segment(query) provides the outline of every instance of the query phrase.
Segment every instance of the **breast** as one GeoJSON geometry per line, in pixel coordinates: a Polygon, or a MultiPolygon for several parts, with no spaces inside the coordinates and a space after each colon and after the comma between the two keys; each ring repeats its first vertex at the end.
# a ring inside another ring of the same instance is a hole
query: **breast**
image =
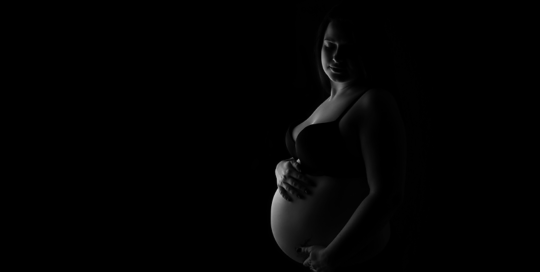
{"type": "MultiPolygon", "coordinates": [[[[274,195],[271,208],[271,226],[273,235],[278,245],[287,256],[299,263],[303,263],[305,257],[302,256],[295,251],[295,247],[317,245],[328,246],[346,224],[362,201],[369,193],[369,188],[366,181],[361,181],[357,179],[339,179],[325,176],[319,177],[307,176],[318,185],[311,190],[312,194],[303,199],[293,198],[293,202],[289,202],[282,198],[277,189],[274,195]]],[[[365,249],[364,254],[366,258],[368,254],[382,252],[381,244],[384,240],[382,231],[372,244],[365,249]]]]}

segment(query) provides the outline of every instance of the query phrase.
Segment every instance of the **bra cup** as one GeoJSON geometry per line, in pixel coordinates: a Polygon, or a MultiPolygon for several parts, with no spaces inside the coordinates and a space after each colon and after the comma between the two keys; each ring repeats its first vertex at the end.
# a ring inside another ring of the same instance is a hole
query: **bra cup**
{"type": "Polygon", "coordinates": [[[365,165],[362,158],[355,156],[346,143],[344,138],[341,134],[339,123],[353,105],[363,96],[364,92],[342,112],[338,118],[331,122],[312,124],[304,127],[299,133],[295,141],[293,137],[293,132],[298,124],[296,119],[289,127],[287,131],[286,140],[287,148],[291,156],[302,161],[301,165],[307,174],[318,175],[323,175],[339,177],[356,177],[365,176],[365,165]]]}
{"type": "Polygon", "coordinates": [[[322,123],[309,126],[305,128],[298,134],[296,143],[293,147],[295,155],[302,161],[301,165],[304,172],[308,174],[317,176],[324,175],[340,177],[356,177],[360,176],[362,172],[358,170],[358,165],[364,164],[356,158],[349,152],[344,139],[341,134],[336,122],[330,123],[322,123]]]}

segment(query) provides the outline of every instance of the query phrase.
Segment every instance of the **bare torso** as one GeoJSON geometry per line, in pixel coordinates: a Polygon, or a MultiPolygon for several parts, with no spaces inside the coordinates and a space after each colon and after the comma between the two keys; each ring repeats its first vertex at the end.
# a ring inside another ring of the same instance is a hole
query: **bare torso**
{"type": "MultiPolygon", "coordinates": [[[[303,199],[293,198],[293,202],[289,202],[282,198],[277,189],[273,199],[271,211],[271,226],[276,241],[282,250],[291,258],[300,263],[304,261],[304,257],[295,252],[295,247],[302,246],[320,245],[325,246],[331,243],[348,221],[362,201],[369,193],[369,188],[365,174],[360,178],[339,178],[328,176],[317,176],[305,175],[316,183],[316,187],[311,189],[312,194],[303,199]]],[[[313,124],[331,122],[337,119],[352,101],[351,100],[363,94],[360,93],[332,101],[326,101],[319,106],[309,118],[293,129],[293,139],[297,138],[298,134],[307,126],[313,124]]],[[[357,125],[358,119],[358,113],[353,106],[343,117],[339,124],[339,128],[346,145],[355,156],[361,157],[359,145],[359,138],[357,125]]],[[[390,238],[390,227],[388,223],[376,236],[371,244],[362,251],[355,260],[359,263],[371,258],[383,250],[390,238]]]]}

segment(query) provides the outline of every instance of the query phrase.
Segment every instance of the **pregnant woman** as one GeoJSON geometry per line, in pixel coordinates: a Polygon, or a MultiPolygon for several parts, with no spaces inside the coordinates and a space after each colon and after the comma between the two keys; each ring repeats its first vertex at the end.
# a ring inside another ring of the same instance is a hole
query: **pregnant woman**
{"type": "Polygon", "coordinates": [[[388,245],[391,236],[390,218],[402,202],[406,155],[405,130],[395,99],[389,90],[380,87],[369,60],[368,43],[375,43],[374,38],[364,30],[356,32],[359,25],[362,30],[366,28],[349,16],[343,6],[336,6],[328,14],[320,27],[316,51],[322,85],[328,88],[329,96],[307,119],[291,125],[286,135],[286,144],[292,158],[278,163],[275,172],[278,186],[273,199],[271,210],[271,227],[276,242],[286,255],[314,271],[320,272],[361,271],[388,245]]]}

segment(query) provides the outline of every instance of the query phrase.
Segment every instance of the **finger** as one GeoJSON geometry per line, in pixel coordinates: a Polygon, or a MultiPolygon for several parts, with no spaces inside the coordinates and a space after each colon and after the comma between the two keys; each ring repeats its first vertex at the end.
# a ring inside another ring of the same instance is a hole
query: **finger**
{"type": "Polygon", "coordinates": [[[297,171],[300,172],[301,172],[299,163],[297,161],[293,161],[292,164],[297,171]]]}
{"type": "Polygon", "coordinates": [[[307,187],[309,187],[311,182],[308,179],[303,176],[297,173],[290,175],[286,178],[287,183],[291,184],[294,187],[299,191],[305,194],[310,194],[310,189],[307,187]]]}
{"type": "Polygon", "coordinates": [[[292,202],[292,200],[288,195],[286,192],[286,191],[282,186],[278,186],[280,194],[284,199],[290,202],[292,202]]]}
{"type": "Polygon", "coordinates": [[[310,267],[311,269],[311,248],[313,247],[297,247],[296,250],[296,252],[304,256],[306,256],[306,258],[303,262],[303,266],[310,267]]]}
{"type": "Polygon", "coordinates": [[[310,190],[309,190],[304,182],[293,177],[288,177],[286,180],[286,182],[294,188],[295,193],[302,195],[308,195],[310,194],[310,190]]]}
{"type": "Polygon", "coordinates": [[[288,193],[302,199],[304,198],[302,194],[301,194],[299,189],[295,188],[294,186],[290,184],[292,182],[289,177],[289,179],[286,179],[284,183],[282,184],[284,188],[285,188],[288,193]]]}
{"type": "Polygon", "coordinates": [[[289,160],[288,162],[290,165],[290,166],[286,167],[285,173],[286,175],[289,171],[291,167],[289,167],[291,166],[297,171],[299,171],[299,167],[297,166],[297,162],[296,162],[293,160],[289,160]]]}
{"type": "MultiPolygon", "coordinates": [[[[288,171],[287,170],[286,175],[292,176],[301,181],[311,186],[314,186],[315,188],[316,184],[312,181],[310,180],[304,175],[303,175],[298,162],[291,162],[293,166],[293,168],[295,168],[297,172],[294,172],[292,173],[288,171]]],[[[299,159],[298,160],[299,162],[299,159]]]]}
{"type": "Polygon", "coordinates": [[[284,176],[288,179],[290,180],[290,184],[294,187],[301,191],[304,191],[304,189],[307,189],[306,186],[302,186],[302,184],[310,184],[310,181],[303,175],[297,171],[295,171],[290,168],[289,168],[285,170],[284,176]]]}
{"type": "MultiPolygon", "coordinates": [[[[297,172],[297,173],[292,174],[296,179],[300,181],[304,184],[315,187],[316,184],[311,180],[301,173],[297,172]]],[[[304,189],[308,189],[307,187],[304,189]]]]}
{"type": "Polygon", "coordinates": [[[311,254],[310,253],[310,251],[311,247],[297,247],[296,250],[296,252],[301,253],[311,254]]]}
{"type": "Polygon", "coordinates": [[[305,248],[297,248],[297,252],[300,254],[302,254],[307,255],[306,259],[303,262],[303,266],[310,267],[311,265],[311,256],[307,249],[305,248]]]}

